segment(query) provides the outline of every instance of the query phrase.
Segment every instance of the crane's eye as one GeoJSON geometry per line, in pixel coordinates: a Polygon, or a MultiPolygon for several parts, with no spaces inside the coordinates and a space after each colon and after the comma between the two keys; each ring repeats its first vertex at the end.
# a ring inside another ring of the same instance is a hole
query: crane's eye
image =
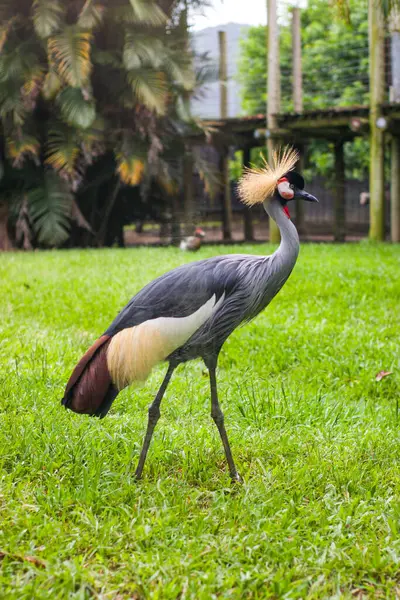
{"type": "Polygon", "coordinates": [[[290,186],[290,189],[294,190],[295,187],[294,184],[290,184],[289,188],[290,186]]]}

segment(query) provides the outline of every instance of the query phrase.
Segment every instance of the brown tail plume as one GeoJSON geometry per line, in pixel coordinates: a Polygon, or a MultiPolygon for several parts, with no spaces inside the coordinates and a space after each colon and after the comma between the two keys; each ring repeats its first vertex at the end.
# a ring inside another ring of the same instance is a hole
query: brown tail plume
{"type": "Polygon", "coordinates": [[[113,384],[107,365],[107,350],[111,340],[111,336],[103,335],[94,343],[84,355],[75,368],[67,384],[64,396],[61,402],[66,407],[77,413],[94,415],[102,418],[106,415],[119,391],[113,384]]]}

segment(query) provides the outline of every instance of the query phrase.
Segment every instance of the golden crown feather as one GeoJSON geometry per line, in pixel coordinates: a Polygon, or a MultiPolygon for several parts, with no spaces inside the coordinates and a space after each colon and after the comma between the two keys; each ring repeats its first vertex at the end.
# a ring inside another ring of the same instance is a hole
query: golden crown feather
{"type": "Polygon", "coordinates": [[[291,146],[286,146],[273,152],[272,159],[272,165],[268,164],[263,156],[264,165],[261,167],[256,167],[246,168],[244,173],[238,183],[238,193],[241,200],[245,205],[250,206],[262,203],[268,198],[273,196],[279,181],[286,173],[293,170],[299,158],[299,152],[291,146]]]}

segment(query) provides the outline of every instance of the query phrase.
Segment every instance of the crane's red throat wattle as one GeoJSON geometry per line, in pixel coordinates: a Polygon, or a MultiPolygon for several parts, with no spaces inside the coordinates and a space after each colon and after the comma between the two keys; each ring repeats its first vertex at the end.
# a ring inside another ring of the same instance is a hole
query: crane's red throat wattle
{"type": "Polygon", "coordinates": [[[283,210],[287,217],[288,218],[290,219],[291,217],[290,218],[290,213],[288,207],[285,205],[283,208],[283,210]]]}

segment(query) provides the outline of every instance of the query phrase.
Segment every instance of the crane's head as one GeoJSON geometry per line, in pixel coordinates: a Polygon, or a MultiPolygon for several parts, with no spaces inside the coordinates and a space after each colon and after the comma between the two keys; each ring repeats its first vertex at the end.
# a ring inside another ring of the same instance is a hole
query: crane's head
{"type": "Polygon", "coordinates": [[[289,171],[280,178],[277,185],[276,192],[277,195],[286,215],[290,218],[290,214],[286,203],[291,200],[298,199],[313,202],[318,202],[318,199],[304,190],[304,178],[298,173],[294,171],[289,171]]]}
{"type": "Polygon", "coordinates": [[[286,146],[285,148],[279,151],[275,152],[272,158],[272,165],[268,164],[264,158],[264,164],[261,168],[255,167],[246,170],[238,185],[238,191],[242,202],[249,206],[260,203],[264,203],[274,198],[278,200],[282,206],[287,216],[290,217],[287,207],[287,202],[296,198],[314,202],[319,202],[316,198],[304,191],[304,180],[302,176],[294,171],[293,169],[299,158],[298,152],[290,146],[286,146]]]}

